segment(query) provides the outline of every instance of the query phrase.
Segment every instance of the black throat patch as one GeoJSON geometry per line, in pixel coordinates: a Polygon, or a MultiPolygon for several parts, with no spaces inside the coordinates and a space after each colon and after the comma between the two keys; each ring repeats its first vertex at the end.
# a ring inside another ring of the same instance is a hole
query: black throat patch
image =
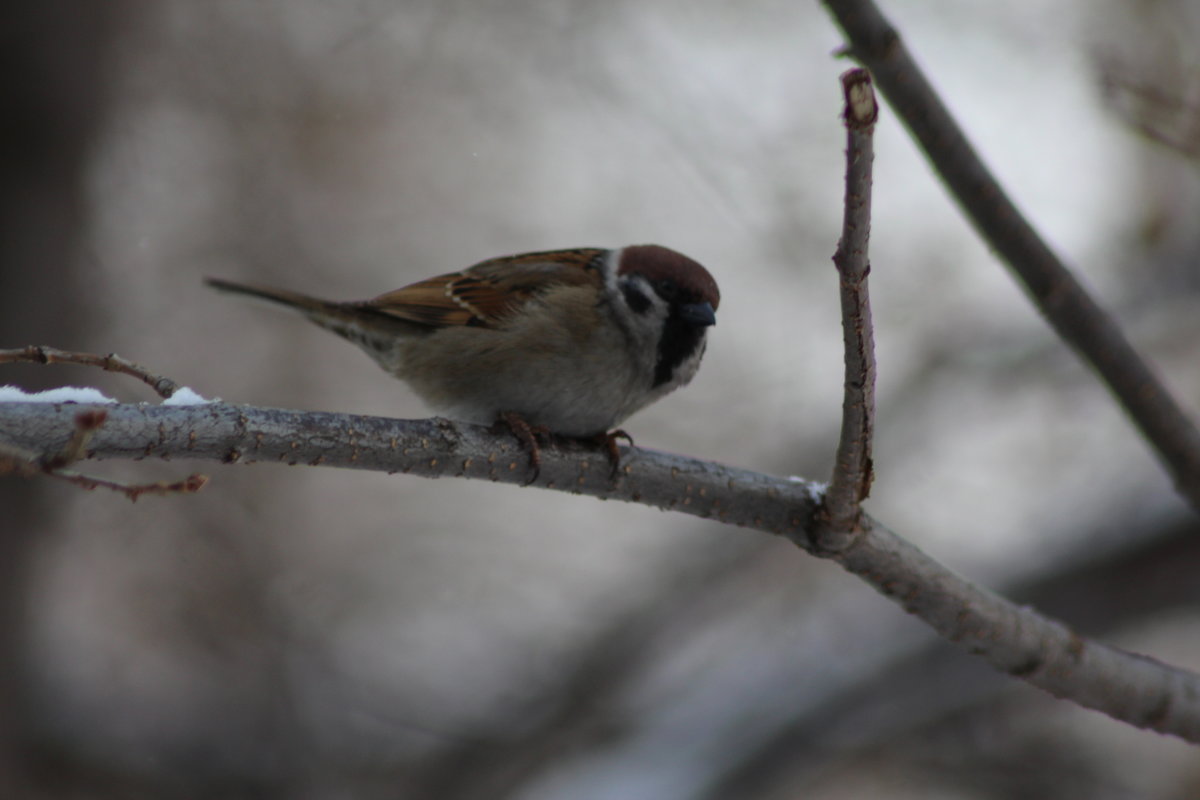
{"type": "Polygon", "coordinates": [[[659,344],[653,386],[656,388],[671,381],[678,367],[693,355],[702,344],[706,328],[687,321],[680,317],[678,307],[672,303],[670,314],[664,322],[662,334],[659,344]]]}

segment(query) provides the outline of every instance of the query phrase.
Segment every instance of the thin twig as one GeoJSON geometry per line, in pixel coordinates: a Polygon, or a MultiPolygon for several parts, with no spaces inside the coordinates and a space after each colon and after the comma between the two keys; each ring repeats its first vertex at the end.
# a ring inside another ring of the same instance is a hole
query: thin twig
{"type": "Polygon", "coordinates": [[[873,151],[873,133],[878,111],[869,73],[863,69],[852,69],[841,75],[845,104],[843,116],[847,132],[846,168],[843,229],[833,260],[839,274],[845,368],[842,427],[831,481],[824,500],[820,541],[815,544],[821,549],[841,550],[848,546],[860,526],[861,503],[868,496],[873,477],[872,448],[876,370],[868,287],[873,151]]]}
{"type": "Polygon", "coordinates": [[[161,496],[179,494],[188,494],[198,492],[208,483],[209,479],[205,474],[193,473],[181,481],[169,482],[162,481],[145,484],[128,484],[66,470],[58,470],[45,473],[52,477],[61,479],[87,490],[103,488],[124,494],[131,502],[136,502],[141,496],[149,494],[161,496]]]}
{"type": "MultiPolygon", "coordinates": [[[[821,491],[816,483],[778,478],[648,449],[621,447],[620,480],[614,484],[603,447],[557,439],[544,449],[536,486],[642,504],[786,536],[801,547],[834,560],[970,653],[984,658],[993,666],[1056,695],[1126,722],[1200,743],[1200,676],[1080,636],[1062,624],[1002,598],[963,579],[865,515],[853,547],[840,552],[815,551],[810,540],[816,530],[821,491]]],[[[151,457],[318,465],[525,484],[527,456],[512,435],[446,420],[406,420],[213,404],[197,406],[107,405],[108,420],[90,440],[88,457],[140,459],[151,457]]],[[[76,408],[57,404],[0,403],[0,447],[51,453],[60,452],[69,438],[76,408]]]]}
{"type": "Polygon", "coordinates": [[[1196,160],[1200,155],[1200,110],[1180,93],[1151,83],[1141,82],[1122,74],[1122,68],[1115,63],[1105,62],[1100,64],[1101,86],[1110,107],[1128,126],[1151,141],[1164,146],[1186,158],[1196,160]]]}
{"type": "Polygon", "coordinates": [[[44,346],[29,346],[24,348],[0,350],[0,364],[22,362],[45,364],[65,363],[99,367],[107,371],[116,372],[134,377],[145,383],[164,399],[169,398],[180,388],[178,384],[169,378],[153,374],[146,368],[112,353],[104,355],[66,351],[44,346]]]}
{"type": "Polygon", "coordinates": [[[1015,206],[982,161],[908,52],[897,31],[871,0],[823,0],[847,38],[850,54],[870,70],[885,97],[908,128],[979,233],[1007,263],[1058,335],[1092,366],[1161,458],[1179,492],[1200,511],[1200,431],[1107,313],[1091,297],[1015,206]]]}
{"type": "Polygon", "coordinates": [[[93,434],[105,424],[108,414],[107,407],[86,408],[74,414],[72,432],[62,448],[54,452],[40,453],[0,440],[0,477],[9,476],[27,478],[42,475],[59,479],[88,490],[105,488],[122,493],[135,502],[141,496],[147,494],[166,495],[198,492],[209,480],[207,476],[195,472],[181,481],[168,482],[162,481],[145,484],[129,484],[65,469],[67,465],[88,457],[87,446],[93,434]]]}

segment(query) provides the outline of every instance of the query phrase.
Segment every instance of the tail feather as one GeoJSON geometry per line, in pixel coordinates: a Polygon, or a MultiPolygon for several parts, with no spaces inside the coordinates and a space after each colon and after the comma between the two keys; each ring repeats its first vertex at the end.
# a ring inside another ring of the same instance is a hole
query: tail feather
{"type": "Polygon", "coordinates": [[[397,337],[422,335],[429,332],[428,328],[385,315],[361,304],[321,300],[301,293],[254,284],[247,284],[215,278],[206,278],[205,283],[219,291],[247,296],[298,311],[319,326],[361,347],[377,360],[390,351],[397,337]]]}
{"type": "Polygon", "coordinates": [[[206,284],[222,292],[245,295],[305,312],[327,311],[339,304],[321,300],[300,293],[253,284],[241,283],[210,277],[205,279],[206,284]]]}

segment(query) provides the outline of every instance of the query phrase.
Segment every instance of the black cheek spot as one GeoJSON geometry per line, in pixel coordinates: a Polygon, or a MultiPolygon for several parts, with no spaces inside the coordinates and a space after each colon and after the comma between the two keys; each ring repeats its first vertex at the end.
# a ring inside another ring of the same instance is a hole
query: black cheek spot
{"type": "Polygon", "coordinates": [[[621,289],[627,304],[635,313],[642,314],[649,310],[651,302],[637,287],[627,283],[622,285],[621,289]]]}
{"type": "Polygon", "coordinates": [[[705,346],[705,326],[697,326],[689,323],[680,318],[673,312],[664,323],[658,350],[658,357],[655,370],[654,387],[658,387],[671,381],[677,368],[700,348],[702,353],[705,346]]]}

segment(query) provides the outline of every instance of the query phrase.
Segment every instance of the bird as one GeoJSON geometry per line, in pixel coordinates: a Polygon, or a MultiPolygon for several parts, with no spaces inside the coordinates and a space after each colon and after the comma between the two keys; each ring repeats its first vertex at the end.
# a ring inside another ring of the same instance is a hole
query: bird
{"type": "Polygon", "coordinates": [[[405,382],[433,411],[461,421],[488,424],[504,421],[530,449],[535,472],[540,462],[535,433],[574,438],[607,437],[610,455],[616,455],[614,428],[637,411],[690,382],[698,370],[720,300],[718,285],[705,266],[680,253],[659,245],[647,244],[610,248],[578,248],[532,252],[491,258],[462,270],[425,279],[366,301],[329,301],[288,290],[215,278],[205,280],[214,289],[261,299],[300,312],[312,322],[359,346],[385,371],[405,382]]]}

